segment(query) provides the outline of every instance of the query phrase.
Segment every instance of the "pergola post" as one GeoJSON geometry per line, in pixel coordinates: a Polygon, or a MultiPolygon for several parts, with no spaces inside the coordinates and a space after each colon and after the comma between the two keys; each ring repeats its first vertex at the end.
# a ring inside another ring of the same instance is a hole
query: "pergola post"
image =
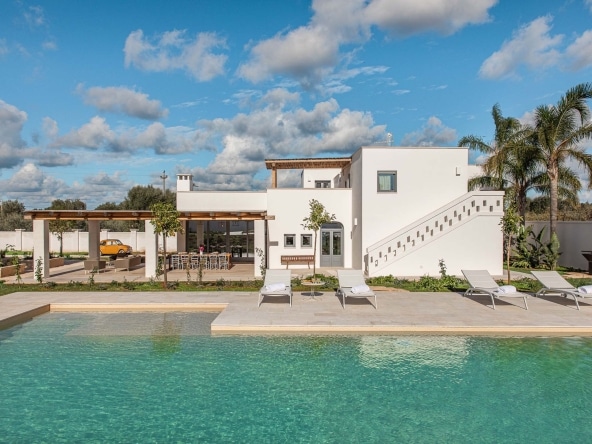
{"type": "Polygon", "coordinates": [[[99,259],[100,255],[100,246],[99,248],[100,240],[100,221],[92,220],[87,221],[89,234],[88,241],[88,255],[89,259],[99,259]]]}
{"type": "MultiPolygon", "coordinates": [[[[155,234],[153,225],[152,225],[150,220],[146,220],[145,223],[145,277],[150,278],[155,278],[156,274],[158,259],[158,236],[155,234]]],[[[167,266],[164,263],[163,266],[167,266]]]]}
{"type": "Polygon", "coordinates": [[[37,259],[41,258],[41,273],[43,278],[47,278],[50,277],[49,257],[49,221],[45,220],[33,220],[34,255],[35,268],[37,259]]]}
{"type": "Polygon", "coordinates": [[[277,188],[277,170],[274,165],[271,172],[271,188],[277,188]]]}
{"type": "Polygon", "coordinates": [[[183,252],[191,251],[191,247],[195,247],[193,246],[188,246],[187,243],[187,221],[182,220],[181,222],[183,229],[183,234],[179,233],[176,234],[176,251],[183,252]]]}

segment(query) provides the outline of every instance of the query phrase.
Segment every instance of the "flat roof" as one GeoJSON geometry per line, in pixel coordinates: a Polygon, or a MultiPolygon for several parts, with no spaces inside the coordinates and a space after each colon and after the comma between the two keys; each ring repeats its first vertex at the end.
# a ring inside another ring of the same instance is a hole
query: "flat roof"
{"type": "Polygon", "coordinates": [[[350,164],[352,160],[351,157],[346,157],[342,158],[306,158],[284,159],[266,159],[265,164],[267,169],[311,169],[334,168],[342,168],[350,164]]]}
{"type": "MultiPolygon", "coordinates": [[[[24,213],[24,218],[31,220],[94,220],[98,221],[107,220],[152,220],[152,211],[148,210],[31,210],[24,213]]],[[[179,211],[179,220],[272,220],[276,217],[267,215],[267,211],[179,211]]]]}

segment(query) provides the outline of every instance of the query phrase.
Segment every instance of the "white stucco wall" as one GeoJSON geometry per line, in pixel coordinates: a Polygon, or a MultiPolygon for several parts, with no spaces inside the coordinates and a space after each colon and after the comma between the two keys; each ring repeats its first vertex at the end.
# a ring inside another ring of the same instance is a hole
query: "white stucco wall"
{"type": "MultiPolygon", "coordinates": [[[[7,245],[13,245],[16,250],[30,251],[34,249],[33,232],[23,231],[18,230],[13,232],[0,232],[0,245],[2,249],[7,245]]],[[[100,231],[100,240],[107,239],[119,239],[125,244],[130,245],[134,252],[144,252],[146,247],[145,238],[145,233],[137,231],[127,232],[118,232],[100,231]]],[[[82,231],[69,232],[64,233],[63,244],[63,253],[69,253],[88,252],[89,248],[89,233],[82,231]]],[[[55,234],[49,233],[49,251],[53,253],[59,252],[59,242],[55,234]]],[[[167,251],[177,251],[177,236],[167,238],[167,251]]]]}
{"type": "Polygon", "coordinates": [[[411,277],[427,275],[439,277],[439,260],[443,259],[447,268],[447,275],[462,276],[461,269],[484,269],[495,275],[503,275],[503,239],[499,224],[499,217],[479,217],[465,224],[430,243],[427,244],[408,256],[402,258],[391,265],[380,270],[377,275],[387,275],[411,277]]]}
{"type": "Polygon", "coordinates": [[[198,191],[192,191],[188,192],[177,192],[177,210],[181,212],[186,211],[264,211],[267,209],[267,196],[265,191],[198,191]]]}
{"type": "MultiPolygon", "coordinates": [[[[336,216],[336,221],[342,223],[344,231],[343,237],[344,267],[351,268],[352,260],[351,235],[352,226],[351,221],[351,190],[347,189],[268,189],[268,215],[274,216],[275,220],[268,221],[269,239],[270,244],[269,251],[269,268],[282,268],[286,266],[281,264],[281,255],[313,255],[313,249],[300,247],[300,234],[313,233],[302,227],[303,219],[309,215],[309,203],[311,199],[315,199],[325,206],[326,210],[336,216]],[[292,248],[284,248],[284,234],[296,234],[296,246],[292,248]]],[[[317,268],[319,265],[319,242],[317,238],[317,268]]],[[[308,268],[304,265],[291,265],[290,268],[308,268]]]]}
{"type": "Polygon", "coordinates": [[[361,187],[361,212],[363,216],[362,235],[364,248],[377,242],[418,219],[466,193],[467,183],[468,150],[464,148],[380,147],[364,147],[361,152],[361,156],[354,159],[355,163],[361,162],[361,179],[354,165],[352,165],[352,188],[361,187]],[[387,193],[377,191],[377,171],[397,171],[397,192],[387,193]]]}
{"type": "Polygon", "coordinates": [[[337,168],[329,168],[325,169],[304,169],[302,172],[302,188],[315,188],[315,181],[330,181],[331,183],[330,187],[334,188],[338,185],[341,169],[337,168]]]}

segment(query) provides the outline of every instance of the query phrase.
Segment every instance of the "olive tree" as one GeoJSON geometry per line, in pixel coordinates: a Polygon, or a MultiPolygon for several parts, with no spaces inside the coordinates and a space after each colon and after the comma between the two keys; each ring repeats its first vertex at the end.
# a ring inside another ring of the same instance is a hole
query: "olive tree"
{"type": "Polygon", "coordinates": [[[505,246],[507,274],[507,282],[509,285],[511,280],[510,269],[510,260],[513,240],[519,233],[522,227],[523,219],[516,211],[514,206],[510,206],[506,210],[500,222],[502,232],[505,246]]]}
{"type": "Polygon", "coordinates": [[[309,203],[310,212],[308,217],[304,218],[302,225],[304,229],[314,231],[313,270],[313,277],[316,277],[316,270],[317,234],[323,224],[333,222],[335,219],[335,215],[327,212],[323,204],[313,198],[309,203]]]}
{"type": "Polygon", "coordinates": [[[169,202],[159,202],[151,205],[152,218],[149,222],[153,225],[155,234],[163,236],[162,262],[163,264],[163,287],[166,289],[168,285],[167,282],[167,276],[166,257],[167,253],[166,248],[166,238],[183,232],[183,228],[179,218],[179,213],[174,206],[174,205],[169,202]]]}

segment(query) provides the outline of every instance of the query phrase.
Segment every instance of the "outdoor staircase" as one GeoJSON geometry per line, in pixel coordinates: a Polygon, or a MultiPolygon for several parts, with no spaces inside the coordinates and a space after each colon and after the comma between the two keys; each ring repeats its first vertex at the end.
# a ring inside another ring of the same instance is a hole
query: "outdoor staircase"
{"type": "Polygon", "coordinates": [[[424,246],[441,238],[454,230],[476,218],[487,216],[503,217],[503,193],[499,191],[474,191],[466,194],[372,245],[366,249],[366,273],[370,276],[376,276],[377,272],[412,254],[424,246]]]}

